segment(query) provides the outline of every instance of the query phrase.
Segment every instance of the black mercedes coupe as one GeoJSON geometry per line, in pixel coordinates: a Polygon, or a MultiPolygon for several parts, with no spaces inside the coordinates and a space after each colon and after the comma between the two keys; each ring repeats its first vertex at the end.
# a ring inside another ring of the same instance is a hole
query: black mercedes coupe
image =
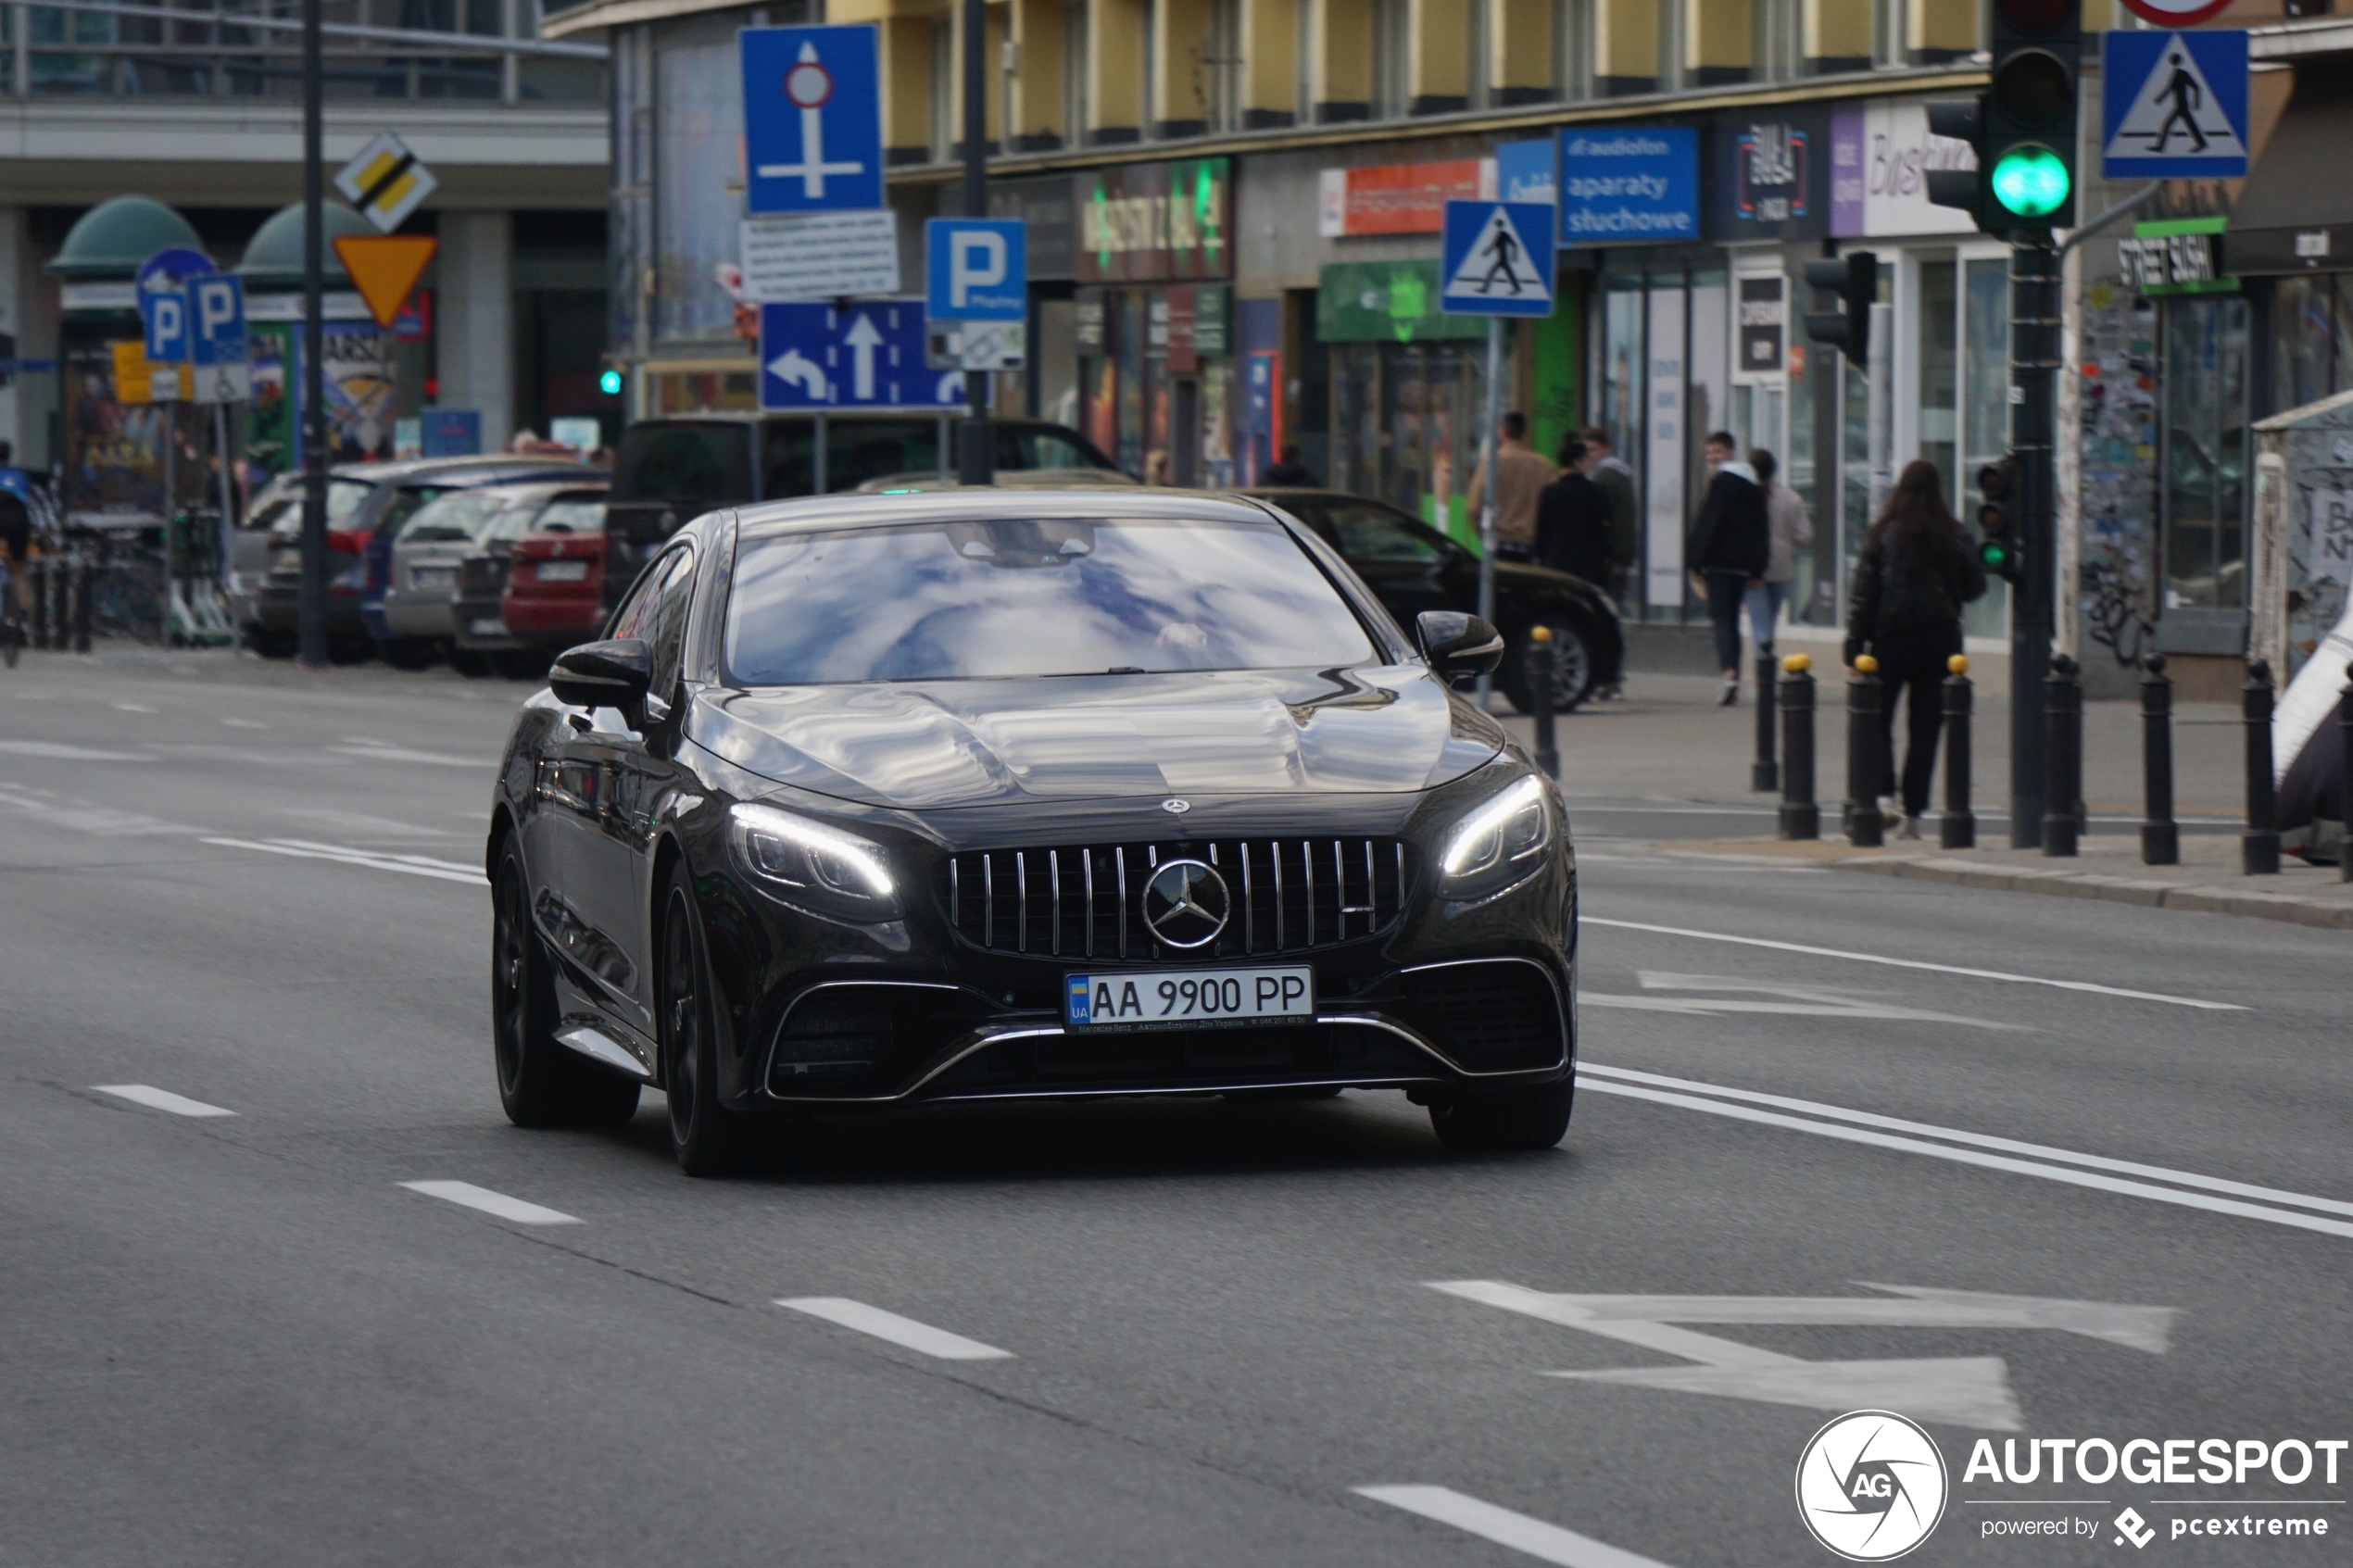
{"type": "Polygon", "coordinates": [[[664,1090],[678,1161],[694,1175],[733,1170],[762,1131],[799,1116],[956,1100],[1154,1095],[1320,1098],[1348,1087],[1403,1090],[1453,1150],[1547,1148],[1565,1135],[1574,1094],[1576,875],[1561,798],[1500,727],[1453,688],[1494,665],[1503,641],[1485,621],[1453,609],[1421,614],[1410,642],[1364,583],[1309,528],[1254,500],[1141,490],[973,490],[808,499],[709,513],[678,531],[615,608],[604,640],[569,650],[519,715],[497,777],[485,856],[494,888],[494,1046],[502,1106],[522,1126],[620,1123],[648,1085],[664,1090]]]}

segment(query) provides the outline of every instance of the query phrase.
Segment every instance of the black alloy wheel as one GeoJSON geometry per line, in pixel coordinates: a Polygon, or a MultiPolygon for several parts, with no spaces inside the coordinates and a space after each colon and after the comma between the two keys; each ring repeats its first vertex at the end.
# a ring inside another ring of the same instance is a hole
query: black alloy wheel
{"type": "Polygon", "coordinates": [[[519,1127],[616,1126],[627,1122],[636,1110],[640,1086],[568,1049],[553,1037],[558,1016],[551,963],[530,922],[528,884],[519,850],[510,836],[501,848],[494,884],[493,995],[494,1050],[502,1109],[519,1127]]]}
{"type": "Polygon", "coordinates": [[[708,965],[698,909],[683,863],[672,867],[664,897],[657,997],[672,1143],[680,1169],[691,1177],[731,1175],[741,1168],[749,1136],[743,1117],[725,1109],[718,1100],[718,1049],[708,965]]]}
{"type": "Polygon", "coordinates": [[[1555,1147],[1566,1134],[1573,1110],[1574,1077],[1557,1084],[1532,1087],[1462,1092],[1432,1102],[1429,1108],[1433,1129],[1443,1148],[1457,1153],[1541,1150],[1555,1147]]]}
{"type": "MultiPolygon", "coordinates": [[[[1586,633],[1575,621],[1555,615],[1542,621],[1553,633],[1554,712],[1572,712],[1589,696],[1595,679],[1594,663],[1586,633]]],[[[1513,642],[1501,677],[1505,696],[1521,714],[1532,714],[1534,647],[1524,631],[1513,642]]]]}

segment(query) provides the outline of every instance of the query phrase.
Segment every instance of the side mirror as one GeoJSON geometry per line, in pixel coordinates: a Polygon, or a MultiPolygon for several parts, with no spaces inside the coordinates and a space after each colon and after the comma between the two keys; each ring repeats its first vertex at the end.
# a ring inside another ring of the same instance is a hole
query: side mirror
{"type": "Polygon", "coordinates": [[[549,683],[555,696],[566,705],[591,709],[609,708],[620,712],[633,730],[643,728],[647,695],[650,684],[650,646],[643,638],[617,638],[579,645],[560,655],[550,667],[549,683]]]}
{"type": "Polygon", "coordinates": [[[1415,621],[1416,642],[1434,672],[1450,686],[1458,686],[1498,669],[1505,650],[1503,637],[1491,622],[1474,614],[1451,610],[1422,611],[1415,621]]]}

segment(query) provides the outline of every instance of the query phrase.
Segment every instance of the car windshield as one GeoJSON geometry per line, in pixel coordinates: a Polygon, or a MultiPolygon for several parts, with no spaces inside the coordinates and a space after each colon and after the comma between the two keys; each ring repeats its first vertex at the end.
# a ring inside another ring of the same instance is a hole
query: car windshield
{"type": "Polygon", "coordinates": [[[1284,528],[1272,521],[1000,519],[786,533],[754,543],[738,560],[728,602],[727,664],[733,684],[770,685],[1348,666],[1375,657],[1369,635],[1337,589],[1284,528]]]}
{"type": "Polygon", "coordinates": [[[579,496],[559,496],[541,508],[520,507],[506,514],[487,539],[510,542],[531,532],[549,532],[588,534],[602,533],[606,505],[605,496],[598,495],[579,496]]]}
{"type": "MultiPolygon", "coordinates": [[[[326,526],[332,530],[345,528],[355,514],[363,508],[374,491],[374,484],[332,477],[326,488],[326,526]]],[[[278,533],[292,533],[301,526],[303,490],[298,483],[283,492],[265,508],[258,506],[251,526],[267,526],[278,533]]]]}
{"type": "Polygon", "coordinates": [[[403,543],[445,543],[471,541],[480,537],[508,507],[510,496],[492,491],[455,491],[443,494],[412,513],[402,523],[396,539],[403,543]]]}

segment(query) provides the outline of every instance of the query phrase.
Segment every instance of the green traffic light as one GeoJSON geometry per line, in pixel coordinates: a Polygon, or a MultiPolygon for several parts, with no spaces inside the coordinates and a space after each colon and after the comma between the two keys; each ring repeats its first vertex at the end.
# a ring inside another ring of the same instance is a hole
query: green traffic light
{"type": "Polygon", "coordinates": [[[2070,176],[2063,158],[2048,148],[2030,144],[2007,149],[1994,166],[1990,184],[1996,200],[2008,212],[2024,219],[2043,219],[2065,207],[2071,193],[2070,176]]]}
{"type": "Polygon", "coordinates": [[[1986,541],[1980,546],[1981,561],[1989,570],[1998,574],[2007,560],[2008,552],[2006,546],[1997,542],[1986,541]]]}
{"type": "Polygon", "coordinates": [[[623,384],[623,376],[618,370],[607,369],[601,373],[598,383],[600,391],[606,395],[618,395],[622,392],[623,384]]]}

